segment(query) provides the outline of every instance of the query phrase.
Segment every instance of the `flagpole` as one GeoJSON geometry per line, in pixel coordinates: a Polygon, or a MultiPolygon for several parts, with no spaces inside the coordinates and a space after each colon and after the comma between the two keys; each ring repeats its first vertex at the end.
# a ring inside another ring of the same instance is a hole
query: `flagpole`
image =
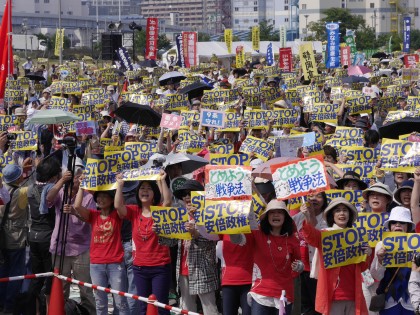
{"type": "MultiPolygon", "coordinates": [[[[58,3],[59,7],[58,8],[59,12],[58,17],[58,32],[60,33],[59,54],[59,64],[62,65],[62,44],[64,39],[62,38],[61,23],[61,0],[59,0],[58,3]]],[[[57,41],[58,34],[56,34],[56,39],[57,41]]]]}
{"type": "Polygon", "coordinates": [[[8,39],[7,48],[7,77],[11,76],[10,75],[10,68],[11,70],[10,63],[11,44],[11,31],[12,19],[11,12],[12,0],[8,0],[9,4],[8,9],[9,19],[7,27],[7,41],[8,39]]]}

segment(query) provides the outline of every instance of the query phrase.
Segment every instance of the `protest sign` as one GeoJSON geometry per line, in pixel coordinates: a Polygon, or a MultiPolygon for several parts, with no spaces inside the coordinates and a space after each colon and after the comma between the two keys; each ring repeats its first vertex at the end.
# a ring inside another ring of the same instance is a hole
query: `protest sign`
{"type": "Polygon", "coordinates": [[[182,118],[181,116],[172,114],[163,113],[162,116],[161,122],[160,123],[160,127],[167,128],[172,130],[179,129],[181,124],[182,118]]]}
{"type": "Polygon", "coordinates": [[[284,200],[295,197],[303,196],[312,193],[320,192],[329,189],[329,184],[327,180],[327,175],[322,156],[315,156],[298,160],[276,164],[270,166],[273,177],[273,186],[274,184],[277,199],[284,200]]]}
{"type": "Polygon", "coordinates": [[[277,109],[273,110],[267,110],[263,112],[263,116],[267,122],[271,120],[273,124],[272,126],[275,127],[293,127],[295,122],[297,121],[299,115],[297,111],[293,109],[277,109]]]}
{"type": "Polygon", "coordinates": [[[37,141],[38,139],[37,132],[31,131],[13,131],[13,134],[16,134],[17,137],[16,140],[11,140],[10,143],[10,150],[15,151],[32,151],[37,150],[37,141]]]}
{"type": "Polygon", "coordinates": [[[345,190],[335,189],[331,189],[326,191],[326,194],[328,202],[329,203],[336,198],[340,197],[344,198],[354,205],[358,210],[359,212],[363,207],[363,205],[364,199],[362,195],[362,191],[360,190],[345,190]]]}
{"type": "Polygon", "coordinates": [[[308,42],[306,43],[300,44],[299,49],[299,54],[302,68],[305,80],[309,80],[317,75],[318,71],[317,70],[317,66],[314,53],[313,46],[312,42],[308,42]]]}
{"type": "Polygon", "coordinates": [[[203,137],[192,132],[184,130],[180,130],[179,134],[178,135],[179,144],[177,147],[177,151],[180,152],[190,152],[192,153],[201,151],[207,142],[203,137]]]}
{"type": "Polygon", "coordinates": [[[340,149],[340,155],[345,156],[347,159],[347,164],[354,164],[358,162],[364,162],[362,163],[369,162],[377,162],[379,158],[380,153],[380,149],[376,148],[369,148],[361,146],[342,146],[340,149]]]}
{"type": "Polygon", "coordinates": [[[359,263],[365,261],[367,257],[362,247],[363,246],[367,245],[368,241],[367,232],[363,229],[349,228],[347,229],[342,229],[327,231],[322,231],[321,233],[322,255],[325,269],[327,269],[359,263]]]}
{"type": "Polygon", "coordinates": [[[400,110],[396,111],[389,111],[384,122],[386,124],[390,122],[392,122],[400,120],[404,118],[411,117],[417,117],[419,116],[417,112],[411,111],[402,111],[400,110]]]}
{"type": "Polygon", "coordinates": [[[79,122],[75,122],[74,124],[76,131],[76,136],[89,135],[95,135],[96,133],[96,122],[94,121],[83,121],[79,122]]]}
{"type": "Polygon", "coordinates": [[[158,148],[157,147],[157,143],[147,142],[126,142],[124,146],[124,150],[126,151],[130,151],[132,154],[132,159],[139,160],[144,159],[148,159],[152,154],[157,152],[158,148]]]}
{"type": "Polygon", "coordinates": [[[335,130],[334,138],[348,139],[357,138],[362,138],[364,134],[363,130],[359,128],[345,127],[341,126],[337,126],[335,130]]]}
{"type": "Polygon", "coordinates": [[[356,97],[346,97],[346,105],[348,109],[348,113],[352,115],[360,113],[371,113],[372,109],[370,102],[369,104],[370,96],[358,96],[356,97]]]}
{"type": "Polygon", "coordinates": [[[338,167],[345,173],[349,171],[352,171],[358,174],[361,178],[362,179],[369,178],[373,178],[376,174],[375,170],[375,166],[370,163],[364,163],[360,161],[361,163],[356,165],[354,164],[336,164],[337,168],[338,167]]]}
{"type": "Polygon", "coordinates": [[[274,144],[276,152],[276,157],[297,157],[297,155],[298,149],[302,147],[303,145],[304,136],[302,135],[298,135],[296,136],[291,136],[277,137],[275,140],[275,144],[274,144]]]}
{"type": "Polygon", "coordinates": [[[49,109],[60,109],[66,111],[68,111],[68,107],[70,106],[71,102],[71,100],[63,97],[52,96],[49,103],[48,108],[49,109]]]}
{"type": "Polygon", "coordinates": [[[252,109],[254,110],[245,110],[243,119],[244,119],[246,129],[247,128],[264,128],[268,125],[268,121],[266,115],[266,111],[264,110],[258,110],[252,109]]]}
{"type": "Polygon", "coordinates": [[[358,213],[358,218],[353,226],[359,229],[364,228],[368,235],[368,242],[370,247],[375,247],[377,243],[383,239],[383,234],[387,231],[383,224],[389,217],[389,212],[381,213],[376,213],[370,212],[372,213],[358,213]]]}
{"type": "Polygon", "coordinates": [[[381,158],[381,170],[387,170],[397,172],[401,172],[414,173],[416,167],[420,166],[420,143],[401,140],[386,139],[386,138],[382,141],[380,154],[381,158]]]}
{"type": "Polygon", "coordinates": [[[108,190],[112,190],[116,188],[117,160],[107,159],[94,159],[88,158],[85,168],[83,181],[80,183],[80,187],[87,190],[95,191],[108,190]]]}
{"type": "Polygon", "coordinates": [[[203,126],[215,128],[224,128],[225,114],[224,112],[213,110],[205,109],[201,109],[201,116],[200,122],[202,127],[203,126]]]}
{"type": "Polygon", "coordinates": [[[202,214],[205,208],[205,192],[203,191],[191,191],[191,203],[192,207],[196,208],[196,210],[193,215],[194,215],[194,218],[197,225],[204,225],[202,214]]]}
{"type": "Polygon", "coordinates": [[[122,147],[105,147],[104,152],[104,159],[112,159],[117,161],[116,170],[117,172],[121,172],[125,170],[137,169],[141,167],[142,165],[141,160],[134,156],[133,152],[131,151],[124,151],[124,147],[123,146],[121,150],[116,151],[112,151],[113,148],[118,149],[122,147]]]}
{"type": "Polygon", "coordinates": [[[215,154],[211,153],[210,155],[210,159],[209,164],[212,165],[236,165],[249,166],[251,159],[250,161],[250,156],[246,154],[215,154]]]}
{"type": "Polygon", "coordinates": [[[394,267],[411,267],[411,262],[414,254],[419,251],[420,245],[420,234],[418,233],[389,232],[384,232],[382,241],[386,252],[381,265],[387,268],[394,267]]]}
{"type": "Polygon", "coordinates": [[[187,110],[189,106],[188,95],[186,94],[166,94],[161,100],[165,101],[166,102],[165,106],[165,110],[172,111],[174,111],[187,110]]]}
{"type": "Polygon", "coordinates": [[[220,145],[216,143],[212,143],[214,144],[210,144],[209,149],[210,152],[216,154],[234,154],[234,149],[235,151],[234,145],[230,143],[220,145]]]}
{"type": "Polygon", "coordinates": [[[23,104],[25,96],[25,91],[22,89],[9,89],[9,88],[5,90],[4,98],[4,102],[8,103],[19,104],[23,104]]]}
{"type": "Polygon", "coordinates": [[[202,215],[203,223],[208,233],[213,234],[229,234],[250,233],[251,231],[248,218],[252,201],[222,201],[206,200],[204,209],[202,215]]]}
{"type": "Polygon", "coordinates": [[[247,154],[253,153],[260,159],[264,161],[267,161],[271,155],[273,150],[273,145],[271,144],[267,141],[254,137],[250,136],[247,136],[244,141],[243,141],[239,150],[242,153],[249,153],[247,154]]]}
{"type": "Polygon", "coordinates": [[[6,131],[10,130],[8,129],[16,126],[14,125],[18,125],[23,123],[24,121],[23,122],[20,118],[20,116],[10,115],[0,115],[0,132],[6,131]]]}
{"type": "Polygon", "coordinates": [[[265,210],[267,205],[266,204],[264,200],[260,198],[259,194],[254,193],[252,196],[252,209],[254,212],[258,220],[262,214],[265,210]]]}
{"type": "Polygon", "coordinates": [[[337,113],[339,109],[339,105],[337,104],[321,103],[313,103],[311,107],[312,107],[312,109],[310,115],[310,120],[313,121],[328,122],[336,124],[338,119],[337,113]]]}
{"type": "Polygon", "coordinates": [[[156,180],[160,180],[161,176],[160,177],[161,168],[159,167],[153,168],[149,168],[139,167],[141,168],[126,170],[122,172],[123,176],[123,178],[125,181],[156,180]]]}
{"type": "Polygon", "coordinates": [[[205,175],[206,181],[205,186],[206,196],[206,200],[236,200],[234,199],[250,200],[252,195],[252,175],[251,177],[252,167],[248,166],[226,165],[206,165],[205,170],[205,175]]]}
{"type": "Polygon", "coordinates": [[[151,206],[151,214],[155,228],[155,232],[158,236],[174,239],[189,240],[193,239],[191,233],[187,231],[185,227],[185,223],[189,222],[189,214],[185,208],[163,207],[151,206]]]}
{"type": "Polygon", "coordinates": [[[328,139],[325,144],[328,145],[332,146],[336,148],[338,147],[357,146],[363,146],[363,140],[362,138],[342,139],[330,138],[332,139],[328,139]]]}

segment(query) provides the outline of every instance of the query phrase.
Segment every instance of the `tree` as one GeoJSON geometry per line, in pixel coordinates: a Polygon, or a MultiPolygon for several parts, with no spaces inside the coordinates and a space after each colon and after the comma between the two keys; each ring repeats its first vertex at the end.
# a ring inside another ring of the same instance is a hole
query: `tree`
{"type": "MultiPolygon", "coordinates": [[[[259,22],[260,34],[260,40],[263,41],[278,41],[280,40],[278,32],[275,32],[274,25],[269,23],[268,22],[267,20],[263,20],[259,22]]],[[[250,29],[247,40],[251,41],[252,39],[252,32],[250,29]]]]}
{"type": "Polygon", "coordinates": [[[325,24],[332,22],[340,22],[339,28],[341,36],[339,41],[344,42],[344,37],[346,33],[346,29],[352,30],[356,30],[365,28],[365,20],[360,16],[351,14],[350,10],[346,9],[338,8],[332,8],[321,11],[326,16],[317,22],[310,22],[308,25],[308,29],[311,33],[308,39],[323,41],[327,41],[326,33],[325,24]]]}
{"type": "Polygon", "coordinates": [[[391,52],[394,51],[400,51],[401,49],[401,45],[402,41],[401,37],[396,34],[389,33],[391,34],[382,34],[378,36],[378,47],[382,47],[385,51],[389,51],[389,42],[391,38],[391,52]]]}
{"type": "Polygon", "coordinates": [[[197,41],[200,42],[207,42],[211,41],[210,35],[206,33],[198,32],[197,37],[197,41]]]}
{"type": "Polygon", "coordinates": [[[412,49],[416,50],[420,48],[420,30],[416,29],[412,29],[411,32],[411,43],[410,45],[412,49]]]}
{"type": "Polygon", "coordinates": [[[358,50],[373,49],[377,48],[379,47],[378,43],[376,39],[375,29],[371,27],[362,26],[355,32],[356,38],[356,46],[358,50]]]}
{"type": "Polygon", "coordinates": [[[170,49],[172,47],[171,42],[167,37],[165,34],[160,34],[158,37],[158,49],[161,50],[161,49],[166,50],[170,49]]]}

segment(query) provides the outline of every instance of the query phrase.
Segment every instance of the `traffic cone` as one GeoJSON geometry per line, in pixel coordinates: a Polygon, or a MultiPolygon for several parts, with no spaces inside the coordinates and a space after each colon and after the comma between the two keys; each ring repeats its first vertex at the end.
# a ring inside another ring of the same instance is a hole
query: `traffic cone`
{"type": "MultiPolygon", "coordinates": [[[[148,303],[147,308],[146,315],[158,315],[158,307],[153,304],[148,303]]],[[[156,296],[153,294],[151,294],[148,298],[149,301],[153,302],[157,300],[156,296]]]]}
{"type": "MultiPolygon", "coordinates": [[[[63,289],[62,281],[56,277],[54,275],[52,282],[50,301],[48,309],[48,315],[65,315],[65,305],[63,289]]],[[[59,274],[59,270],[58,268],[54,268],[54,274],[59,274]]]]}

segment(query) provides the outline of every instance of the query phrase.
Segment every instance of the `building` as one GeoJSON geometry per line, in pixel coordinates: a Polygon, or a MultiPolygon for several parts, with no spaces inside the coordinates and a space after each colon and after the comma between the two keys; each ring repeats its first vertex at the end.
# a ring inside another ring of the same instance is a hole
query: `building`
{"type": "Polygon", "coordinates": [[[300,0],[299,21],[299,26],[300,34],[304,37],[311,34],[306,33],[308,23],[318,21],[324,17],[322,13],[323,10],[334,7],[346,8],[350,10],[352,14],[359,15],[365,19],[366,25],[375,28],[376,37],[381,34],[397,33],[401,34],[403,29],[402,25],[404,16],[411,16],[413,28],[420,29],[420,25],[418,4],[416,5],[416,0],[300,0]]]}

